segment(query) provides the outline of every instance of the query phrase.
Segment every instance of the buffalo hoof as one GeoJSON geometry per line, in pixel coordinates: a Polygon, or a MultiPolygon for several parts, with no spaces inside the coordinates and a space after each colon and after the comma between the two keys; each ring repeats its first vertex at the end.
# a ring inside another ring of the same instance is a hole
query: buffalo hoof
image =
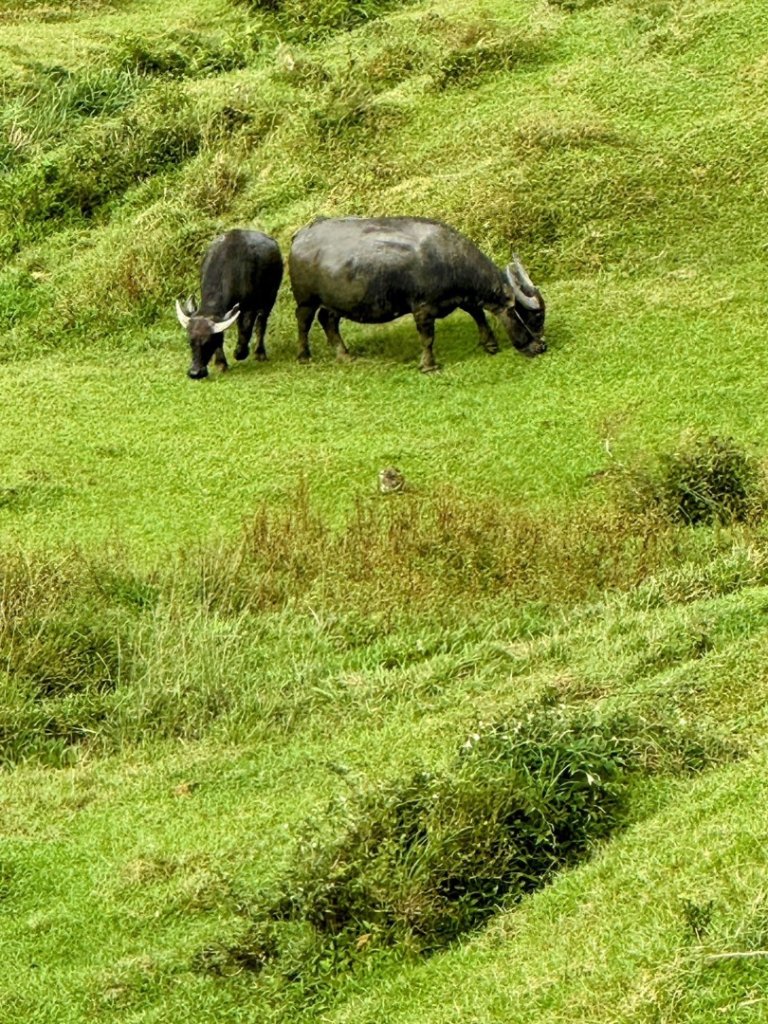
{"type": "Polygon", "coordinates": [[[208,372],[207,368],[203,368],[199,370],[190,369],[187,374],[188,377],[193,380],[200,380],[204,379],[208,376],[208,372]]]}
{"type": "Polygon", "coordinates": [[[267,361],[267,353],[262,350],[257,350],[254,354],[255,361],[263,362],[267,361]]]}
{"type": "Polygon", "coordinates": [[[440,372],[442,368],[440,364],[436,363],[434,363],[427,365],[420,365],[420,371],[425,374],[434,373],[440,372]]]}
{"type": "Polygon", "coordinates": [[[247,358],[249,354],[249,350],[247,347],[243,348],[237,347],[234,352],[234,358],[239,361],[241,361],[247,358]]]}
{"type": "Polygon", "coordinates": [[[524,350],[526,354],[532,357],[547,352],[547,344],[542,340],[537,341],[533,342],[524,350]]]}
{"type": "Polygon", "coordinates": [[[311,362],[311,357],[310,353],[306,352],[300,352],[297,357],[297,361],[303,364],[307,364],[311,362]]]}

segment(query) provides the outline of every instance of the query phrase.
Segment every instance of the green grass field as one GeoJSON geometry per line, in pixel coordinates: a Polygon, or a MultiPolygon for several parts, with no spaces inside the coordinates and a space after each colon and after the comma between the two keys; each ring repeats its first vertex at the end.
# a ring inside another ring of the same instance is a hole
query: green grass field
{"type": "Polygon", "coordinates": [[[0,1020],[4,1024],[314,1022],[665,1024],[768,1020],[768,883],[765,872],[768,603],[766,348],[768,4],[709,0],[467,0],[188,0],[0,0],[0,1020]],[[547,355],[528,361],[508,347],[489,358],[461,312],[437,325],[438,374],[420,375],[414,324],[342,325],[355,362],[338,366],[315,325],[312,365],[298,365],[293,306],[286,281],[269,325],[266,364],[249,361],[193,383],[173,300],[194,290],[204,248],[223,227],[254,226],[277,237],[286,257],[293,232],[317,214],[408,214],[441,217],[467,233],[502,266],[517,251],[548,302],[547,355]],[[738,511],[689,526],[676,499],[710,509],[713,472],[738,511]],[[377,472],[394,464],[406,475],[404,494],[380,495],[377,472]]]}

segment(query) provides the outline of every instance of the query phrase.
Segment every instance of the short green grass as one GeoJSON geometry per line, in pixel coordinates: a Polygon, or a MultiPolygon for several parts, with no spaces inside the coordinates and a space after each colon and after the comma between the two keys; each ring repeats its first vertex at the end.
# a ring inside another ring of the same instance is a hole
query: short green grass
{"type": "Polygon", "coordinates": [[[764,807],[768,544],[761,522],[691,528],[628,510],[621,492],[636,471],[695,436],[726,438],[764,462],[766,173],[767,12],[763,3],[515,0],[392,4],[381,0],[207,0],[159,5],[142,0],[0,1],[0,938],[0,1018],[12,1024],[346,1021],[768,1021],[762,956],[718,956],[765,951],[764,807]],[[537,698],[588,711],[664,716],[723,744],[723,764],[697,777],[654,774],[633,794],[629,825],[591,857],[429,960],[397,948],[360,956],[350,970],[320,961],[303,981],[229,965],[217,975],[206,953],[241,943],[255,903],[291,862],[296,841],[348,797],[421,770],[443,771],[465,739],[537,698]],[[316,326],[313,365],[298,366],[291,294],[283,289],[266,338],[271,360],[191,383],[173,299],[194,289],[204,247],[223,226],[252,225],[276,235],[286,255],[293,231],[317,214],[407,213],[442,217],[469,233],[500,265],[516,250],[547,298],[549,353],[535,360],[480,352],[473,323],[459,313],[437,326],[441,375],[420,376],[414,325],[344,326],[356,362],[336,366],[316,326]],[[407,477],[405,494],[380,495],[377,472],[393,464],[407,477]]]}
{"type": "Polygon", "coordinates": [[[643,452],[674,447],[683,428],[697,428],[762,444],[767,430],[759,415],[762,373],[758,301],[744,297],[739,314],[747,320],[722,356],[723,325],[718,314],[688,310],[671,312],[684,289],[675,283],[664,311],[648,307],[648,297],[613,282],[602,283],[595,298],[553,285],[546,293],[553,308],[547,356],[529,362],[507,348],[490,358],[477,347],[474,325],[461,314],[438,326],[437,350],[445,368],[441,376],[423,377],[417,372],[418,342],[412,325],[347,329],[358,362],[348,368],[334,365],[323,337],[315,336],[316,366],[296,366],[288,296],[274,322],[268,365],[242,364],[201,384],[186,380],[186,341],[177,324],[169,323],[162,347],[143,352],[136,334],[125,340],[123,348],[73,342],[75,351],[17,358],[0,366],[0,386],[14,397],[3,415],[3,533],[35,547],[100,543],[116,538],[143,557],[231,531],[261,502],[286,501],[303,478],[326,511],[343,517],[356,497],[375,498],[379,469],[396,464],[416,490],[431,493],[448,482],[477,497],[490,493],[542,509],[595,492],[600,473],[643,452]]]}

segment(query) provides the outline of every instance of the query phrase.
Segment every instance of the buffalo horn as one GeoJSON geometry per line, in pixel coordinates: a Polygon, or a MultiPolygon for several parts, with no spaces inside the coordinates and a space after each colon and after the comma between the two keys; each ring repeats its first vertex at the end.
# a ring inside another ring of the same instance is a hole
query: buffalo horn
{"type": "Polygon", "coordinates": [[[541,308],[541,303],[538,293],[534,287],[534,295],[529,295],[523,289],[515,274],[511,265],[506,268],[506,277],[508,282],[512,289],[516,303],[530,310],[537,310],[541,308]]]}
{"type": "Polygon", "coordinates": [[[535,295],[537,290],[521,263],[517,255],[514,253],[513,258],[514,273],[521,286],[526,293],[530,295],[535,295]]]}
{"type": "Polygon", "coordinates": [[[191,318],[184,310],[178,298],[176,301],[176,311],[178,319],[182,327],[186,329],[191,318]]]}
{"type": "Polygon", "coordinates": [[[240,313],[239,304],[236,304],[225,316],[223,321],[213,323],[213,333],[221,333],[227,330],[237,319],[240,313]]]}

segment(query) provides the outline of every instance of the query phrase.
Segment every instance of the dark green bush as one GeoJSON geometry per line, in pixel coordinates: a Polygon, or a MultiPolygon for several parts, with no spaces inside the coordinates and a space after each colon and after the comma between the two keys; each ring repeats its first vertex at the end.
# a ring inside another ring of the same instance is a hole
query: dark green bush
{"type": "Polygon", "coordinates": [[[300,838],[295,865],[269,911],[274,917],[305,920],[321,935],[355,944],[363,933],[384,944],[403,943],[422,952],[438,948],[484,922],[505,900],[515,899],[545,884],[557,870],[576,862],[626,820],[629,771],[640,764],[642,722],[623,721],[619,732],[614,722],[537,705],[519,719],[480,729],[468,739],[447,771],[420,772],[338,806],[332,819],[337,833],[325,841],[328,829],[310,830],[300,838]]]}
{"type": "Polygon", "coordinates": [[[633,780],[652,772],[699,771],[726,754],[720,744],[688,727],[628,714],[601,715],[555,706],[547,695],[516,718],[478,728],[463,744],[443,771],[415,771],[409,776],[339,800],[320,823],[308,823],[300,833],[293,861],[271,897],[260,900],[250,912],[252,923],[238,942],[227,942],[200,955],[198,968],[220,973],[252,963],[259,971],[273,960],[283,976],[310,990],[331,973],[353,968],[373,950],[393,946],[413,952],[431,953],[484,923],[500,907],[546,884],[558,871],[587,857],[597,843],[627,823],[633,780]]]}
{"type": "Polygon", "coordinates": [[[647,717],[622,713],[605,716],[558,707],[547,693],[519,717],[480,727],[463,743],[453,761],[440,771],[420,771],[337,801],[321,823],[308,822],[298,836],[293,861],[271,896],[259,898],[244,914],[250,923],[239,936],[203,950],[195,959],[194,969],[215,974],[272,968],[297,986],[301,1000],[312,1001],[335,974],[357,970],[370,954],[385,947],[420,953],[433,952],[483,924],[499,907],[547,884],[558,870],[585,859],[599,842],[627,823],[634,783],[651,773],[697,771],[733,754],[715,737],[657,714],[647,717]]]}
{"type": "Polygon", "coordinates": [[[660,455],[650,467],[634,468],[621,477],[626,501],[633,509],[658,513],[669,520],[689,525],[739,522],[759,517],[762,513],[765,496],[759,465],[754,457],[733,438],[695,433],[685,437],[677,449],[660,455]]]}

